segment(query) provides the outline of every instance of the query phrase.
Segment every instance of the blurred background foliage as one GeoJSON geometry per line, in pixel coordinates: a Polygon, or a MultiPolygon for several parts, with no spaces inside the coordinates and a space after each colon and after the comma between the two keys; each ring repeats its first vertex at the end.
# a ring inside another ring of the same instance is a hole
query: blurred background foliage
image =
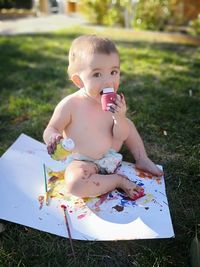
{"type": "Polygon", "coordinates": [[[194,35],[200,35],[200,13],[197,18],[194,20],[190,21],[189,26],[189,32],[194,35]]]}
{"type": "Polygon", "coordinates": [[[21,8],[30,9],[32,6],[32,2],[34,1],[30,0],[0,0],[0,8],[21,8]]]}
{"type": "MultiPolygon", "coordinates": [[[[73,2],[76,6],[78,11],[79,12],[86,16],[88,21],[93,24],[99,25],[119,27],[157,31],[172,31],[177,32],[177,31],[196,35],[200,35],[200,0],[103,0],[62,0],[62,2],[66,4],[66,6],[73,2]]],[[[1,9],[10,9],[14,8],[25,9],[32,9],[38,3],[47,3],[52,6],[52,2],[59,6],[60,0],[0,0],[0,15],[1,13],[1,9]]]]}
{"type": "Polygon", "coordinates": [[[188,32],[199,35],[200,29],[200,17],[198,17],[198,11],[200,14],[200,1],[192,1],[184,0],[186,1],[174,0],[103,0],[105,1],[97,0],[81,0],[79,4],[81,13],[84,13],[89,21],[94,24],[113,26],[119,26],[129,28],[133,28],[149,30],[157,30],[162,31],[166,30],[171,31],[176,31],[179,27],[179,30],[184,31],[190,30],[188,32]]]}

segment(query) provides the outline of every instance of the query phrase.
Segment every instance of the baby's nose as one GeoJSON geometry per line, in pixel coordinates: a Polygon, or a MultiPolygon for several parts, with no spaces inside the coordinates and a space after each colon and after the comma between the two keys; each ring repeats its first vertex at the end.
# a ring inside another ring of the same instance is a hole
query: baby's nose
{"type": "Polygon", "coordinates": [[[115,86],[114,85],[114,83],[112,79],[106,79],[104,82],[104,88],[111,87],[115,86]]]}

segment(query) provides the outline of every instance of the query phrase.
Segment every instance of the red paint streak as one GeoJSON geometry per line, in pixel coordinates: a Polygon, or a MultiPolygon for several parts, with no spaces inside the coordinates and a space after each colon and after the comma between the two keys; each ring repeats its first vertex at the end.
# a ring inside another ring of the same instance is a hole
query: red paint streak
{"type": "Polygon", "coordinates": [[[40,196],[39,195],[38,200],[40,204],[40,205],[39,209],[41,210],[43,206],[44,202],[44,196],[40,196]]]}
{"type": "Polygon", "coordinates": [[[77,218],[80,219],[84,218],[86,215],[87,214],[81,214],[80,216],[79,214],[77,218]]]}
{"type": "Polygon", "coordinates": [[[145,196],[144,190],[142,191],[141,191],[137,193],[134,194],[132,198],[133,201],[134,199],[134,201],[144,196],[145,196]]]}
{"type": "Polygon", "coordinates": [[[135,193],[134,193],[132,197],[126,197],[126,196],[122,198],[125,199],[123,200],[134,201],[144,196],[145,196],[144,190],[145,189],[141,188],[141,191],[139,191],[135,193]]]}
{"type": "Polygon", "coordinates": [[[109,193],[107,193],[102,195],[101,195],[99,200],[95,203],[95,207],[98,207],[99,206],[106,200],[109,193]]]}
{"type": "Polygon", "coordinates": [[[61,208],[66,209],[68,208],[63,204],[62,203],[61,208]]]}

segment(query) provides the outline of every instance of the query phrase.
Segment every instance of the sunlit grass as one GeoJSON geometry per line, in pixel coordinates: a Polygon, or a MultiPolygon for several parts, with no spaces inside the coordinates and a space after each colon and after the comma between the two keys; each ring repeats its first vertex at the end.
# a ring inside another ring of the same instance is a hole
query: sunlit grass
{"type": "MultiPolygon", "coordinates": [[[[86,242],[74,241],[78,261],[74,262],[71,254],[68,240],[13,224],[7,223],[7,230],[1,234],[0,249],[0,265],[5,266],[139,266],[143,267],[162,266],[188,266],[188,254],[190,242],[195,232],[195,225],[200,222],[199,206],[200,150],[199,140],[200,132],[200,47],[190,45],[178,45],[177,43],[153,42],[153,39],[147,41],[136,38],[125,31],[98,31],[115,40],[121,56],[121,79],[120,90],[124,92],[128,107],[128,116],[134,121],[142,136],[149,155],[156,162],[163,165],[165,171],[166,185],[172,218],[176,235],[176,239],[108,242],[86,242]]],[[[6,150],[22,132],[42,141],[42,134],[56,104],[66,95],[75,91],[67,76],[67,54],[72,40],[77,36],[83,33],[89,33],[87,29],[78,28],[75,30],[63,31],[53,34],[28,35],[0,37],[0,92],[0,155],[6,150]]],[[[123,147],[124,156],[126,160],[133,161],[129,152],[123,147]]]]}

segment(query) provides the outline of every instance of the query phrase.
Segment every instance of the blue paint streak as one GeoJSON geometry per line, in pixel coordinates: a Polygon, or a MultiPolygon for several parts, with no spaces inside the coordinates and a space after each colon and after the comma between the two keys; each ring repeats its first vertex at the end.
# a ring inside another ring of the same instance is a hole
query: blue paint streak
{"type": "Polygon", "coordinates": [[[124,207],[131,206],[135,207],[133,206],[137,206],[136,201],[128,199],[127,200],[127,196],[123,195],[125,194],[119,193],[120,198],[121,196],[120,204],[118,204],[124,207]]]}
{"type": "Polygon", "coordinates": [[[110,191],[109,196],[109,198],[113,198],[113,195],[110,191]]]}
{"type": "Polygon", "coordinates": [[[121,199],[120,204],[121,206],[125,207],[130,206],[134,206],[132,207],[137,206],[136,201],[129,200],[123,199],[121,199]]]}

